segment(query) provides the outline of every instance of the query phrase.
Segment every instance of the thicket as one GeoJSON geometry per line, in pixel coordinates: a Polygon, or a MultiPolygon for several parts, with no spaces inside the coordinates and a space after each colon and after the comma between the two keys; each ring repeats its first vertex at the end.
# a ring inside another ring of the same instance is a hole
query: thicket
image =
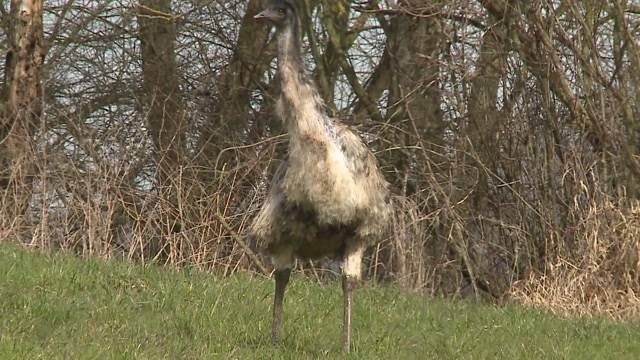
{"type": "MultiPolygon", "coordinates": [[[[396,212],[388,238],[368,252],[366,276],[432,294],[479,297],[499,302],[513,298],[532,304],[579,312],[604,312],[619,318],[639,315],[640,270],[640,5],[628,0],[533,0],[360,1],[300,0],[306,48],[306,61],[330,112],[359,131],[377,156],[394,193],[396,212]]],[[[38,0],[15,0],[1,6],[0,49],[7,54],[1,93],[0,160],[0,239],[16,239],[35,246],[69,249],[83,255],[115,256],[219,270],[227,274],[240,270],[269,271],[268,261],[255,252],[244,232],[266,193],[268,178],[286,149],[287,138],[272,109],[278,94],[271,29],[251,19],[263,7],[262,1],[128,1],[48,0],[38,17],[38,0]]],[[[323,261],[297,264],[310,276],[321,279],[336,266],[323,261]]]]}

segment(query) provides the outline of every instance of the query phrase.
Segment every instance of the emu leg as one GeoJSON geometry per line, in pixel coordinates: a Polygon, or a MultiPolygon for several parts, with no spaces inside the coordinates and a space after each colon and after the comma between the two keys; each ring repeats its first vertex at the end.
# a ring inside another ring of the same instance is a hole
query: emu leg
{"type": "Polygon", "coordinates": [[[343,262],[343,274],[342,283],[344,303],[343,324],[343,350],[346,352],[350,352],[352,337],[352,312],[353,290],[355,289],[357,282],[361,276],[361,264],[364,248],[357,248],[346,253],[343,262]]]}
{"type": "Polygon", "coordinates": [[[285,289],[288,283],[290,276],[291,270],[289,267],[284,269],[277,269],[275,272],[275,290],[273,310],[272,335],[272,341],[275,345],[279,340],[279,332],[281,324],[282,314],[282,308],[285,289]]]}
{"type": "Polygon", "coordinates": [[[342,283],[344,302],[343,325],[343,349],[346,353],[350,351],[352,335],[352,303],[353,291],[356,286],[357,279],[347,275],[343,275],[342,283]]]}

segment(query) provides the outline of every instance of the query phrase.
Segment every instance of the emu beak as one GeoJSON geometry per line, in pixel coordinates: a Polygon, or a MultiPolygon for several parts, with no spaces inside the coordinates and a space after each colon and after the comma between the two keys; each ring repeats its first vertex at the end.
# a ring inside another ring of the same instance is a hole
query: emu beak
{"type": "Polygon", "coordinates": [[[254,19],[259,20],[273,20],[278,17],[278,12],[272,9],[267,9],[263,11],[254,16],[254,19]]]}

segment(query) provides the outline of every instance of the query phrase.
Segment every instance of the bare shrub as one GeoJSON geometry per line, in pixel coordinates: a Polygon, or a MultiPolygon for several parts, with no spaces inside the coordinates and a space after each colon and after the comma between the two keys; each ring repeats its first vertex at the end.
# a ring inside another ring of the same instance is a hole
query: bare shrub
{"type": "Polygon", "coordinates": [[[604,313],[616,318],[638,317],[638,289],[640,289],[640,201],[614,198],[599,190],[588,187],[585,183],[579,182],[570,210],[571,215],[577,222],[559,234],[560,238],[555,239],[556,247],[551,250],[544,268],[529,272],[527,276],[513,285],[511,295],[516,299],[530,305],[548,307],[559,312],[585,314],[604,313]]]}

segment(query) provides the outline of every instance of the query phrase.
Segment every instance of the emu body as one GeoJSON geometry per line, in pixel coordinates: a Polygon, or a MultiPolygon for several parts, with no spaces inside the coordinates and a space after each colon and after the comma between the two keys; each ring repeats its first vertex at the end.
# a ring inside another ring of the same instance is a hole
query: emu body
{"type": "Polygon", "coordinates": [[[361,260],[366,246],[380,240],[390,215],[388,185],[378,168],[376,160],[359,137],[342,124],[327,116],[323,103],[315,87],[305,74],[295,6],[291,1],[278,0],[256,17],[269,19],[276,24],[278,41],[278,68],[281,84],[281,94],[277,108],[278,115],[284,120],[289,134],[288,156],[275,173],[268,196],[252,225],[251,231],[260,248],[272,257],[275,268],[276,285],[272,331],[273,341],[278,339],[284,293],[295,258],[310,259],[325,257],[339,258],[343,261],[344,320],[343,329],[343,347],[349,352],[351,339],[351,314],[352,292],[361,274],[361,260]]]}

